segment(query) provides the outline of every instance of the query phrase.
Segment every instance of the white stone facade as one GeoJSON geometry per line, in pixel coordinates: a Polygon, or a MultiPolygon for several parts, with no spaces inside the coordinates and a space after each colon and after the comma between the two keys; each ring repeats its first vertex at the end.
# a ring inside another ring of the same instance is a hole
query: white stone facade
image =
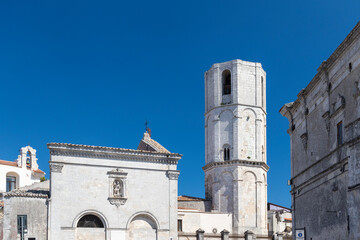
{"type": "Polygon", "coordinates": [[[20,154],[15,162],[7,161],[0,160],[0,192],[7,192],[7,177],[11,177],[15,178],[15,189],[18,188],[30,185],[36,182],[40,182],[40,179],[45,176],[45,173],[38,168],[37,160],[36,155],[36,150],[29,146],[27,146],[20,149],[20,154]]]}
{"type": "Polygon", "coordinates": [[[162,240],[177,239],[177,196],[178,178],[177,163],[182,155],[170,153],[165,148],[163,152],[89,146],[81,145],[52,143],[48,145],[51,157],[50,163],[51,175],[51,196],[49,208],[49,240],[79,240],[84,239],[88,240],[113,239],[122,240],[155,239],[162,240]],[[82,217],[89,214],[97,216],[103,222],[103,228],[84,228],[78,227],[79,222],[82,217]]]}
{"type": "Polygon", "coordinates": [[[206,164],[203,168],[205,172],[206,199],[212,199],[212,210],[221,213],[232,213],[233,217],[232,224],[232,229],[228,229],[233,234],[242,234],[248,230],[260,235],[267,235],[267,211],[266,207],[267,199],[267,172],[269,168],[266,163],[266,74],[260,63],[255,63],[237,60],[215,64],[205,73],[205,128],[206,164]]]}
{"type": "Polygon", "coordinates": [[[360,140],[360,21],[347,37],[328,59],[321,64],[317,73],[306,88],[301,91],[294,102],[285,104],[279,112],[289,120],[289,129],[291,148],[291,176],[293,220],[294,229],[306,228],[307,239],[360,239],[360,140]]]}

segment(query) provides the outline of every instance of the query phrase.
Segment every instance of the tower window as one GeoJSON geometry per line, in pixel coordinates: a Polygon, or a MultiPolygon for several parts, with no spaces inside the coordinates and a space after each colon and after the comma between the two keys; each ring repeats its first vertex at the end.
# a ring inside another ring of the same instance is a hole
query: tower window
{"type": "Polygon", "coordinates": [[[339,146],[343,144],[343,134],[342,121],[338,123],[337,126],[337,145],[339,146]]]}
{"type": "Polygon", "coordinates": [[[224,72],[223,70],[222,77],[223,93],[223,95],[226,95],[231,94],[231,72],[229,70],[225,70],[224,72]]]}
{"type": "Polygon", "coordinates": [[[183,230],[183,223],[182,219],[178,219],[178,232],[182,232],[183,230]]]}
{"type": "Polygon", "coordinates": [[[261,106],[264,107],[264,80],[262,76],[261,79],[261,106]]]}
{"type": "Polygon", "coordinates": [[[225,161],[230,160],[230,147],[229,146],[225,146],[223,149],[223,157],[225,161]]]}

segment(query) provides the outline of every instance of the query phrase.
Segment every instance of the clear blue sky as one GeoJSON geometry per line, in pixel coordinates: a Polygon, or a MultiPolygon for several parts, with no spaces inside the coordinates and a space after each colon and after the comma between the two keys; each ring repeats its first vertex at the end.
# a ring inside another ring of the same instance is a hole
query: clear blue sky
{"type": "Polygon", "coordinates": [[[154,138],[170,150],[184,155],[178,166],[181,171],[179,182],[179,194],[204,197],[204,183],[202,167],[204,163],[204,73],[214,63],[237,59],[260,62],[267,73],[268,139],[268,201],[289,207],[291,203],[287,181],[290,177],[289,137],[286,132],[289,123],[277,112],[283,104],[294,100],[299,91],[309,83],[321,62],[328,58],[359,20],[360,1],[307,0],[303,1],[268,0],[248,1],[243,0],[171,1],[85,1],[71,0],[55,1],[3,0],[0,5],[0,159],[13,160],[17,158],[19,148],[29,144],[37,150],[40,168],[49,175],[47,142],[62,142],[128,148],[136,148],[144,131],[144,121],[148,119],[154,138]]]}

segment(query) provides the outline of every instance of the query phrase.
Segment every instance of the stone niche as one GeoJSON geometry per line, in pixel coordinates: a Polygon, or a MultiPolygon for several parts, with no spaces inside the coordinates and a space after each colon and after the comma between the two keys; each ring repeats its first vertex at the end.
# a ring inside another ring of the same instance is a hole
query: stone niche
{"type": "Polygon", "coordinates": [[[127,200],[127,173],[117,168],[117,169],[107,172],[107,173],[109,180],[109,195],[108,199],[110,203],[110,204],[114,205],[118,207],[125,204],[127,200]]]}

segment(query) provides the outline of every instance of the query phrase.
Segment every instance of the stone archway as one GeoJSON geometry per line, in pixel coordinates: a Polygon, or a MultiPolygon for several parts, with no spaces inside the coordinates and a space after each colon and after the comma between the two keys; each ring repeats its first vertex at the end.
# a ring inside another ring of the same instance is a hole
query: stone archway
{"type": "Polygon", "coordinates": [[[130,240],[140,240],[138,239],[145,240],[156,240],[157,238],[157,225],[153,218],[147,215],[143,214],[134,217],[131,221],[128,227],[127,234],[127,239],[130,240]]]}
{"type": "Polygon", "coordinates": [[[79,219],[79,220],[76,226],[76,240],[105,240],[106,235],[105,232],[105,226],[103,220],[98,217],[98,216],[92,214],[88,214],[83,216],[79,219]]]}

